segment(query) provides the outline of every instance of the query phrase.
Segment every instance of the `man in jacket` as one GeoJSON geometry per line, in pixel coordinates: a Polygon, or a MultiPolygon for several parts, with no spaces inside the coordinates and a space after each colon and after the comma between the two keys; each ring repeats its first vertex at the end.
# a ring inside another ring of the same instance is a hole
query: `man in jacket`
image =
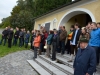
{"type": "Polygon", "coordinates": [[[5,46],[7,39],[8,32],[7,28],[8,30],[7,26],[4,31],[2,33],[2,38],[0,43],[1,45],[3,40],[4,40],[4,44],[3,45],[5,46]]]}
{"type": "Polygon", "coordinates": [[[13,28],[11,28],[8,34],[8,47],[11,48],[13,35],[14,31],[13,33],[13,28]]]}
{"type": "Polygon", "coordinates": [[[22,47],[23,45],[23,43],[24,33],[22,28],[19,34],[19,47],[22,47]]]}
{"type": "Polygon", "coordinates": [[[19,36],[19,31],[20,33],[19,28],[16,28],[16,31],[14,35],[13,45],[17,46],[15,45],[17,45],[17,41],[19,36]]]}
{"type": "MultiPolygon", "coordinates": [[[[57,33],[60,40],[60,35],[62,31],[62,26],[59,26],[59,28],[58,33],[57,33]]],[[[57,52],[60,53],[61,51],[61,41],[59,40],[59,47],[57,48],[57,52]]]]}
{"type": "Polygon", "coordinates": [[[80,47],[75,58],[73,66],[74,70],[74,75],[93,75],[93,71],[94,73],[96,69],[96,54],[94,48],[90,47],[88,44],[88,39],[82,37],[80,40],[80,47]]]}
{"type": "Polygon", "coordinates": [[[92,22],[91,26],[92,30],[90,34],[90,36],[89,45],[94,48],[96,53],[96,57],[97,61],[96,60],[98,66],[99,64],[99,53],[100,41],[100,29],[98,27],[97,29],[97,24],[94,22],[92,22]]]}
{"type": "Polygon", "coordinates": [[[61,47],[61,51],[62,49],[61,54],[63,54],[65,53],[65,42],[67,34],[67,30],[66,32],[65,27],[64,25],[62,28],[62,31],[60,35],[61,47]]]}
{"type": "Polygon", "coordinates": [[[69,61],[67,62],[72,62],[74,54],[74,52],[77,53],[77,46],[81,32],[80,27],[79,29],[79,24],[77,23],[74,25],[75,29],[73,32],[73,34],[70,42],[71,46],[71,57],[69,61]]]}

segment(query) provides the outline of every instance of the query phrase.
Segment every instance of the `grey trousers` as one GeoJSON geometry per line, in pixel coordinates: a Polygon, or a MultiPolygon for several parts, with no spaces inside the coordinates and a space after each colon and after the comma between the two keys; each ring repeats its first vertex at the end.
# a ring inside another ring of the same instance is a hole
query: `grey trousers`
{"type": "Polygon", "coordinates": [[[34,47],[34,58],[37,58],[37,53],[38,47],[34,47]]]}

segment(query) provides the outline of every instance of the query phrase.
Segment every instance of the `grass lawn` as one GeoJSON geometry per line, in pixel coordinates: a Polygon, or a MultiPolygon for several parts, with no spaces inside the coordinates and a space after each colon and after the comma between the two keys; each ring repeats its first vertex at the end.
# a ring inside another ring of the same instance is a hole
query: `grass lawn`
{"type": "MultiPolygon", "coordinates": [[[[8,54],[15,52],[24,50],[28,50],[29,48],[28,49],[24,48],[24,46],[20,48],[20,46],[19,48],[17,44],[17,46],[13,46],[10,48],[9,49],[7,44],[6,42],[6,46],[0,45],[0,57],[2,57],[8,54]]],[[[0,36],[0,41],[1,39],[1,34],[0,36]]]]}

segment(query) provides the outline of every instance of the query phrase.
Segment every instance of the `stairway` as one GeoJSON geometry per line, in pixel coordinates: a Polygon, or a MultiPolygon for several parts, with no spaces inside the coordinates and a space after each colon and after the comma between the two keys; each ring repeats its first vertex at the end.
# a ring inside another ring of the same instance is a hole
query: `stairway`
{"type": "Polygon", "coordinates": [[[72,67],[73,63],[70,63],[66,61],[70,58],[69,57],[68,55],[64,55],[62,56],[61,54],[57,54],[57,58],[56,56],[57,60],[58,61],[51,61],[51,59],[46,57],[44,56],[46,55],[39,55],[37,59],[33,60],[27,60],[30,65],[40,74],[38,75],[73,75],[73,71],[74,72],[72,67]]]}

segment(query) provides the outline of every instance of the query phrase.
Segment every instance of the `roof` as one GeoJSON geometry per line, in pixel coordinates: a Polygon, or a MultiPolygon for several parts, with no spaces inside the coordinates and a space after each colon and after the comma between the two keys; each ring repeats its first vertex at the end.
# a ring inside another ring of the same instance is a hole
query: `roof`
{"type": "Polygon", "coordinates": [[[39,17],[33,18],[36,19],[45,15],[57,10],[67,6],[71,5],[80,1],[82,0],[76,0],[71,2],[70,2],[59,7],[52,10],[50,10],[50,11],[38,16],[39,17]]]}

